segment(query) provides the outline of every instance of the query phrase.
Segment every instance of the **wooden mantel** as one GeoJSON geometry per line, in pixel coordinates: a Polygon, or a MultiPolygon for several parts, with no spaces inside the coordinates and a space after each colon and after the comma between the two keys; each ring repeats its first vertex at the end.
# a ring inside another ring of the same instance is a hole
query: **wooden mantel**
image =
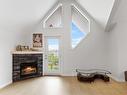
{"type": "Polygon", "coordinates": [[[42,51],[13,51],[12,54],[42,54],[44,52],[42,51]]]}

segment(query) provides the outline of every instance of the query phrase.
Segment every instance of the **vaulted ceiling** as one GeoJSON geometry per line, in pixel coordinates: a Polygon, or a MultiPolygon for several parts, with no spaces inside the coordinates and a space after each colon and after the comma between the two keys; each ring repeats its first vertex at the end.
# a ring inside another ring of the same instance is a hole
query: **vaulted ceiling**
{"type": "Polygon", "coordinates": [[[115,0],[77,0],[78,3],[87,10],[90,15],[104,28],[105,28],[107,23],[112,9],[114,4],[115,0]]]}
{"type": "Polygon", "coordinates": [[[0,0],[0,28],[5,27],[3,28],[18,27],[23,27],[27,25],[39,23],[39,20],[40,22],[42,18],[51,7],[55,4],[57,0],[0,0]]]}
{"type": "MultiPolygon", "coordinates": [[[[15,27],[22,26],[26,24],[38,23],[48,11],[57,1],[58,0],[0,0],[0,27],[15,27]]],[[[94,19],[103,27],[105,27],[107,23],[109,17],[115,0],[76,0],[83,8],[87,10],[94,19]]]]}

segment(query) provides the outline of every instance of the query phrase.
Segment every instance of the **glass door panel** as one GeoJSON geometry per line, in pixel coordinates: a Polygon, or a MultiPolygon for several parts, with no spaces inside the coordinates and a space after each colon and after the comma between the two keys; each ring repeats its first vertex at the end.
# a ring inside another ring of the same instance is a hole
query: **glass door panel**
{"type": "Polygon", "coordinates": [[[60,62],[61,64],[60,59],[60,39],[57,37],[46,37],[45,40],[46,40],[45,47],[45,61],[44,65],[45,63],[44,70],[46,71],[44,71],[46,75],[59,75],[60,73],[60,62]]]}

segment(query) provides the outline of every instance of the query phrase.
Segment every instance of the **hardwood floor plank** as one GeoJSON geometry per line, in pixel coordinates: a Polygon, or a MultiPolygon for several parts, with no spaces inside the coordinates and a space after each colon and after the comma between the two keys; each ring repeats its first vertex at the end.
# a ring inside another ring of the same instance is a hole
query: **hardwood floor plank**
{"type": "Polygon", "coordinates": [[[0,95],[127,95],[127,83],[125,82],[121,83],[111,80],[111,82],[107,83],[101,80],[95,80],[95,81],[91,83],[87,83],[79,82],[76,77],[66,77],[48,76],[44,76],[46,77],[42,77],[30,79],[14,83],[0,90],[0,95]]]}

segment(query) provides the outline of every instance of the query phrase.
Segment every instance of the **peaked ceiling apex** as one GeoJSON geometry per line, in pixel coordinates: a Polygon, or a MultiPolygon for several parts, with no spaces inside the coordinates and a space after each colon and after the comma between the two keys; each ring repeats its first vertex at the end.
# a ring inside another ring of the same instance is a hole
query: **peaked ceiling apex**
{"type": "Polygon", "coordinates": [[[111,13],[111,11],[113,7],[115,0],[76,0],[83,8],[87,10],[92,17],[104,28],[106,27],[109,17],[111,13]]]}

